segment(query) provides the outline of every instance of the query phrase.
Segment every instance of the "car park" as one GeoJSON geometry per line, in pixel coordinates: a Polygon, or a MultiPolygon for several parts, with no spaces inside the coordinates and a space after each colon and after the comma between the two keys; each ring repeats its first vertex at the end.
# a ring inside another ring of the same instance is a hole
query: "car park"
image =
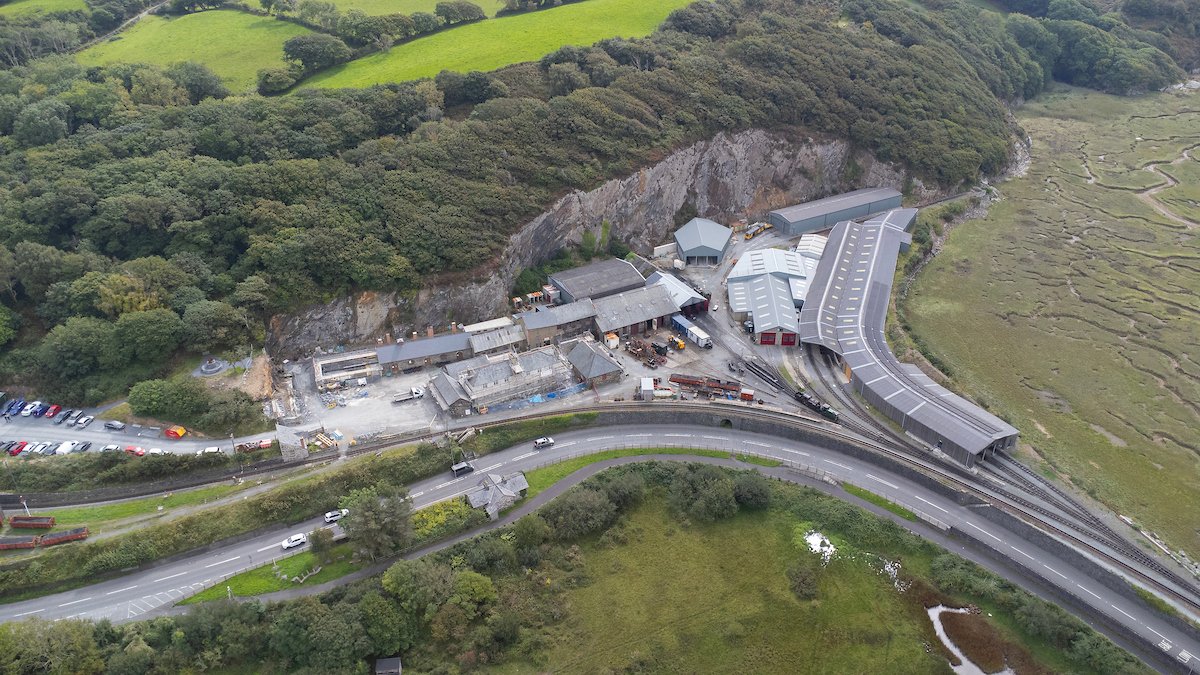
{"type": "Polygon", "coordinates": [[[14,456],[18,455],[27,447],[28,443],[24,441],[19,441],[11,447],[8,451],[10,456],[14,456]]]}
{"type": "Polygon", "coordinates": [[[116,452],[120,451],[120,446],[115,444],[110,444],[104,446],[99,452],[105,453],[112,452],[116,452]]]}
{"type": "Polygon", "coordinates": [[[91,442],[82,442],[72,451],[80,453],[87,452],[91,448],[92,444],[91,442]]]}
{"type": "Polygon", "coordinates": [[[20,413],[21,416],[26,417],[30,416],[36,408],[40,407],[41,403],[40,401],[36,401],[26,404],[20,413]]]}
{"type": "Polygon", "coordinates": [[[78,441],[67,441],[58,445],[54,453],[59,455],[70,454],[78,445],[78,441]]]}
{"type": "Polygon", "coordinates": [[[324,513],[324,521],[327,523],[334,523],[348,515],[348,509],[340,509],[324,513]]]}
{"type": "Polygon", "coordinates": [[[104,423],[104,428],[110,430],[119,431],[123,431],[126,427],[126,423],[114,420],[109,420],[104,423]]]}
{"type": "Polygon", "coordinates": [[[555,442],[552,437],[542,437],[535,440],[533,444],[535,449],[541,449],[553,446],[555,442]]]}
{"type": "Polygon", "coordinates": [[[139,446],[130,445],[125,447],[124,451],[129,454],[140,457],[145,455],[146,453],[145,449],[139,446]]]}
{"type": "Polygon", "coordinates": [[[295,547],[302,546],[307,543],[307,536],[302,533],[293,535],[281,543],[282,549],[287,550],[295,547]]]}
{"type": "Polygon", "coordinates": [[[56,415],[62,410],[61,406],[56,404],[52,405],[46,410],[45,415],[46,418],[52,418],[56,415]]]}
{"type": "Polygon", "coordinates": [[[41,417],[51,408],[50,404],[44,403],[40,403],[32,412],[32,416],[37,417],[41,417]]]}
{"type": "Polygon", "coordinates": [[[70,414],[76,411],[73,410],[69,409],[65,410],[54,419],[54,424],[60,425],[66,421],[70,414]]]}
{"type": "Polygon", "coordinates": [[[75,426],[78,428],[82,428],[87,426],[94,420],[94,416],[83,416],[76,419],[75,426]]]}

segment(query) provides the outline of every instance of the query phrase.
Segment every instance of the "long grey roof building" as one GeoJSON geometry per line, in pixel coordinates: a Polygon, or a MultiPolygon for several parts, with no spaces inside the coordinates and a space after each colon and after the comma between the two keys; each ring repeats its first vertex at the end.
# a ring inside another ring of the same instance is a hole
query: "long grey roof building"
{"type": "Polygon", "coordinates": [[[912,238],[907,231],[916,217],[916,209],[896,209],[861,223],[841,222],[831,232],[827,249],[810,284],[807,301],[800,314],[799,327],[801,342],[820,345],[840,355],[851,371],[851,384],[865,399],[912,434],[970,467],[994,451],[1015,447],[1019,431],[992,414],[939,385],[913,365],[900,363],[887,346],[884,330],[898,253],[912,238]]]}
{"type": "Polygon", "coordinates": [[[792,236],[827,229],[844,220],[863,218],[872,214],[899,207],[901,203],[901,193],[891,188],[866,188],[772,211],[768,215],[769,222],[788,236],[792,236]]]}
{"type": "Polygon", "coordinates": [[[580,300],[600,298],[635,289],[644,285],[645,279],[632,264],[624,260],[610,258],[552,274],[548,276],[549,283],[559,289],[563,303],[573,303],[580,300]]]}

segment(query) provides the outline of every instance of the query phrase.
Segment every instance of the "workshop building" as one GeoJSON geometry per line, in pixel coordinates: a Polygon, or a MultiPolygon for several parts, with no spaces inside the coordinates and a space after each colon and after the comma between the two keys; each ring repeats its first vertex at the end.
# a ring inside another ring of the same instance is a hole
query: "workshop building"
{"type": "Polygon", "coordinates": [[[623,374],[623,370],[606,349],[587,336],[578,340],[571,344],[562,345],[567,351],[567,358],[576,376],[582,381],[592,385],[598,385],[618,381],[623,374]]]}
{"type": "Polygon", "coordinates": [[[685,313],[708,311],[708,299],[702,295],[688,284],[672,274],[656,270],[647,277],[646,286],[660,285],[666,288],[675,304],[679,306],[685,313]]]}
{"type": "Polygon", "coordinates": [[[516,315],[517,323],[524,331],[526,345],[533,347],[549,344],[559,340],[576,336],[591,331],[596,310],[591,301],[585,300],[564,305],[542,306],[534,310],[523,312],[516,315]]]}
{"type": "Polygon", "coordinates": [[[472,353],[476,355],[485,354],[492,354],[520,348],[525,340],[525,332],[519,325],[511,324],[504,327],[484,332],[476,332],[470,333],[469,342],[472,353]]]}
{"type": "Polygon", "coordinates": [[[730,244],[732,230],[711,220],[700,218],[693,218],[675,232],[676,251],[679,259],[687,265],[698,265],[715,266],[721,262],[730,244]]]}
{"type": "Polygon", "coordinates": [[[901,193],[891,188],[866,188],[769,212],[768,220],[775,228],[787,237],[793,237],[801,234],[829,229],[841,221],[859,219],[891,209],[898,208],[901,203],[901,193]]]}
{"type": "Polygon", "coordinates": [[[566,304],[588,299],[598,299],[642,287],[646,280],[630,262],[610,257],[583,266],[551,274],[548,278],[551,285],[559,290],[561,303],[566,304]]]}
{"type": "Polygon", "coordinates": [[[519,353],[511,352],[503,354],[482,355],[458,362],[447,364],[444,368],[445,374],[458,385],[474,407],[482,412],[487,407],[497,403],[526,398],[560,389],[571,382],[570,368],[555,345],[550,345],[519,353]]]}
{"type": "Polygon", "coordinates": [[[597,339],[604,339],[605,333],[614,333],[621,337],[646,334],[669,324],[671,315],[678,313],[680,308],[675,303],[667,289],[660,285],[653,285],[592,301],[595,308],[594,326],[597,339]]]}
{"type": "Polygon", "coordinates": [[[799,314],[807,293],[809,280],[817,267],[818,259],[791,251],[772,249],[760,249],[745,253],[734,266],[727,278],[728,306],[735,319],[747,323],[758,344],[769,345],[794,346],[798,344],[797,333],[799,314]]]}
{"type": "Polygon", "coordinates": [[[431,380],[429,388],[432,392],[434,399],[442,410],[448,413],[453,417],[462,417],[470,414],[473,408],[472,402],[462,386],[444,372],[440,372],[431,380]]]}
{"type": "Polygon", "coordinates": [[[382,346],[375,349],[380,366],[393,372],[401,372],[429,365],[437,365],[463,359],[471,356],[470,334],[463,332],[457,332],[419,339],[406,340],[382,346]]]}

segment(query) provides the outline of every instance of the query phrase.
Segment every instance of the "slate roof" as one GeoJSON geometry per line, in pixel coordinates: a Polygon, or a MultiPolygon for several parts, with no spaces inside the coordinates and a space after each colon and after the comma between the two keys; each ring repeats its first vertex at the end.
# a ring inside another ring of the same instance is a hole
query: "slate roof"
{"type": "Polygon", "coordinates": [[[626,261],[614,258],[609,258],[571,269],[549,275],[550,282],[568,293],[573,301],[589,298],[599,298],[641,286],[645,280],[632,264],[626,261]]]}
{"type": "Polygon", "coordinates": [[[566,304],[544,307],[539,310],[522,312],[516,315],[528,330],[532,330],[563,325],[595,316],[595,309],[590,299],[566,304]]]}
{"type": "Polygon", "coordinates": [[[674,236],[677,246],[686,254],[699,248],[708,248],[719,252],[723,250],[730,239],[732,230],[711,220],[700,218],[693,218],[675,232],[674,236]]]}
{"type": "Polygon", "coordinates": [[[461,351],[468,352],[470,348],[469,337],[468,333],[451,333],[422,339],[408,340],[401,344],[391,344],[376,348],[377,357],[380,363],[393,363],[424,359],[429,357],[461,351]]]}
{"type": "Polygon", "coordinates": [[[509,325],[499,329],[476,333],[471,333],[469,341],[472,351],[476,353],[485,352],[519,343],[524,339],[524,331],[520,326],[509,325]]]}
{"type": "Polygon", "coordinates": [[[614,372],[618,372],[622,369],[610,358],[598,344],[588,340],[580,340],[567,356],[568,360],[579,374],[586,380],[591,380],[614,372]]]}
{"type": "Polygon", "coordinates": [[[432,379],[430,384],[435,398],[440,404],[442,408],[448,410],[450,406],[457,402],[471,402],[465,391],[458,382],[451,378],[446,373],[440,372],[432,379]]]}
{"type": "Polygon", "coordinates": [[[776,210],[771,212],[780,216],[793,223],[847,209],[868,205],[872,203],[901,196],[901,192],[888,188],[866,188],[776,210]]]}
{"type": "Polygon", "coordinates": [[[477,488],[466,495],[469,503],[473,508],[483,507],[490,517],[494,518],[498,516],[500,510],[511,504],[520,497],[521,491],[529,489],[528,483],[523,473],[519,472],[508,476],[492,473],[486,474],[477,488]]]}
{"type": "Polygon", "coordinates": [[[677,313],[680,308],[673,300],[669,291],[661,285],[653,285],[592,301],[596,311],[596,323],[599,330],[605,332],[630,326],[640,322],[677,313]]]}
{"type": "Polygon", "coordinates": [[[674,302],[681,308],[693,304],[701,303],[706,299],[687,284],[673,275],[660,271],[656,271],[647,278],[646,285],[660,285],[666,287],[674,302]]]}

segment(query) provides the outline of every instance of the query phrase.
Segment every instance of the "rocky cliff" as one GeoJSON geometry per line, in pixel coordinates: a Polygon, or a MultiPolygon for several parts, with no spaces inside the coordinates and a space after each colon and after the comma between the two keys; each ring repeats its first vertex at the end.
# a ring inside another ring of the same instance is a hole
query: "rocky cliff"
{"type": "MultiPolygon", "coordinates": [[[[762,219],[769,210],[860,187],[901,187],[907,177],[902,170],[863,153],[853,151],[844,140],[820,140],[809,136],[752,130],[716,137],[679,150],[658,163],[625,178],[611,180],[593,190],[572,192],[514,232],[498,267],[449,286],[428,287],[413,295],[368,292],[272,319],[270,350],[279,357],[309,356],[316,347],[328,349],[336,345],[372,344],[387,337],[406,336],[433,326],[441,333],[453,322],[470,323],[506,314],[511,286],[522,269],[543,262],[564,246],[579,243],[586,230],[599,236],[604,221],[610,224],[610,235],[644,253],[669,239],[676,213],[689,202],[700,215],[721,222],[762,219]]],[[[938,194],[913,180],[909,189],[922,201],[938,194]]]]}

